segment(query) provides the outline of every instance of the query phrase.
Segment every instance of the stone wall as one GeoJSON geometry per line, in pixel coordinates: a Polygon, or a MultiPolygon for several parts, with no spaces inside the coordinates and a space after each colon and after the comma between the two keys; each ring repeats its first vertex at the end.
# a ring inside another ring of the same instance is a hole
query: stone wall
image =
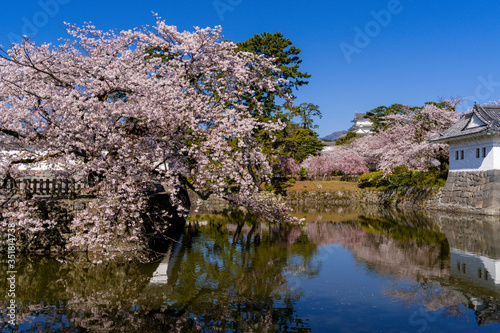
{"type": "Polygon", "coordinates": [[[200,198],[196,193],[191,190],[188,190],[189,199],[191,204],[190,213],[210,213],[219,212],[225,209],[230,207],[229,203],[225,200],[221,198],[212,195],[206,200],[199,200],[200,198]]]}
{"type": "Polygon", "coordinates": [[[288,192],[285,197],[288,202],[295,203],[308,203],[312,204],[324,202],[329,202],[333,204],[347,204],[355,202],[388,206],[456,212],[489,215],[500,215],[500,170],[490,170],[488,171],[470,171],[450,172],[445,186],[441,189],[433,188],[407,188],[403,187],[393,191],[362,190],[325,192],[326,191],[294,192],[288,192]]]}
{"type": "MultiPolygon", "coordinates": [[[[351,191],[344,190],[332,191],[287,191],[282,195],[277,196],[267,192],[260,193],[264,196],[270,196],[270,200],[283,200],[293,206],[298,206],[305,205],[311,209],[318,207],[324,207],[325,204],[334,205],[349,205],[355,203],[402,208],[420,209],[424,208],[429,209],[436,209],[439,196],[439,189],[405,188],[401,188],[393,191],[362,190],[362,189],[351,191]]],[[[223,199],[212,196],[206,200],[198,202],[199,197],[193,191],[188,191],[192,205],[191,212],[203,213],[220,211],[231,206],[223,199]]]]}
{"type": "MultiPolygon", "coordinates": [[[[267,192],[260,193],[267,200],[284,200],[294,207],[301,206],[311,209],[319,208],[326,206],[360,204],[411,210],[437,210],[461,213],[473,213],[487,215],[500,215],[500,170],[496,171],[464,172],[450,172],[446,185],[443,189],[429,188],[408,188],[404,187],[391,191],[383,191],[359,189],[351,191],[344,190],[334,191],[289,191],[280,196],[267,192]]],[[[18,243],[23,245],[21,251],[34,252],[56,252],[63,251],[68,239],[74,233],[70,226],[70,222],[77,211],[83,209],[88,203],[90,199],[66,200],[51,199],[39,201],[45,218],[58,221],[58,228],[51,234],[39,239],[32,239],[18,243]]],[[[206,213],[220,212],[230,207],[229,203],[223,199],[212,196],[208,200],[198,201],[198,197],[192,190],[181,194],[184,202],[191,203],[191,212],[206,213]]],[[[153,205],[165,207],[169,206],[168,194],[151,196],[153,205]]],[[[155,245],[155,240],[149,245],[155,245]]],[[[0,239],[0,245],[4,247],[0,239]]]]}
{"type": "MultiPolygon", "coordinates": [[[[332,205],[349,205],[355,203],[369,204],[394,207],[395,208],[418,209],[434,210],[487,215],[500,215],[500,170],[496,171],[468,172],[450,172],[446,185],[442,188],[422,188],[402,187],[395,190],[386,191],[359,189],[351,191],[344,190],[332,191],[287,191],[279,198],[293,205],[306,205],[311,208],[322,206],[326,203],[332,205]]],[[[190,198],[194,208],[198,208],[198,212],[219,211],[229,207],[228,203],[223,199],[212,197],[198,204],[196,195],[190,191],[190,198]]],[[[271,195],[266,192],[262,195],[271,195]]]]}
{"type": "Polygon", "coordinates": [[[453,210],[463,212],[469,212],[490,215],[500,215],[500,170],[489,170],[487,171],[462,171],[450,172],[445,186],[441,189],[441,193],[439,203],[439,208],[443,210],[453,210]]]}
{"type": "Polygon", "coordinates": [[[305,204],[312,205],[319,204],[324,205],[325,203],[336,204],[348,204],[357,203],[370,204],[402,208],[406,208],[423,209],[421,208],[434,209],[437,207],[437,201],[439,197],[439,190],[432,188],[413,188],[403,187],[399,189],[391,191],[365,190],[360,189],[352,191],[314,191],[302,192],[300,191],[286,192],[284,199],[291,204],[305,204]]]}

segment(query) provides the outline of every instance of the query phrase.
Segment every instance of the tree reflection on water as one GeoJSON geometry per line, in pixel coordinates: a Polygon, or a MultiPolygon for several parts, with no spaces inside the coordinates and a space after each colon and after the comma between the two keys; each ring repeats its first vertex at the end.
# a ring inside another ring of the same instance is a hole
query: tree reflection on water
{"type": "MultiPolygon", "coordinates": [[[[252,217],[235,211],[225,216],[222,222],[193,223],[183,231],[181,249],[174,262],[169,262],[171,274],[165,283],[151,283],[151,278],[158,264],[141,264],[116,261],[95,265],[84,255],[74,256],[59,263],[54,257],[30,256],[19,258],[17,288],[19,292],[17,299],[20,304],[19,315],[20,330],[59,331],[75,330],[140,332],[169,331],[191,332],[195,330],[279,331],[310,332],[307,323],[295,315],[294,306],[302,294],[288,287],[288,275],[293,274],[314,276],[319,268],[308,264],[317,250],[317,246],[308,241],[297,226],[278,225],[270,226],[258,222],[252,217]]],[[[6,324],[7,319],[2,316],[2,322],[6,324]]],[[[0,276],[3,284],[6,276],[0,276]]]]}
{"type": "Polygon", "coordinates": [[[500,224],[497,217],[492,217],[473,215],[462,215],[440,212],[415,217],[412,211],[410,217],[385,214],[360,215],[355,219],[341,223],[323,222],[308,223],[304,228],[309,239],[317,245],[338,243],[349,249],[356,261],[378,275],[387,277],[383,289],[384,294],[400,302],[403,306],[433,311],[439,310],[442,317],[457,317],[476,321],[479,325],[500,323],[500,267],[500,224]],[[472,313],[465,311],[471,309],[472,313]]]}
{"type": "MultiPolygon", "coordinates": [[[[310,332],[313,325],[298,305],[307,295],[308,289],[295,288],[297,279],[316,279],[321,275],[322,265],[336,265],[335,258],[319,259],[319,249],[330,244],[340,244],[349,251],[363,271],[383,278],[382,294],[404,307],[440,312],[440,317],[473,317],[480,324],[499,323],[499,278],[492,275],[491,265],[499,261],[500,227],[496,221],[452,216],[403,216],[391,213],[346,212],[340,222],[309,222],[304,225],[269,225],[241,211],[193,216],[185,227],[174,238],[161,262],[144,264],[118,260],[97,264],[87,253],[64,258],[48,256],[18,256],[17,270],[16,299],[19,305],[18,314],[19,331],[67,332],[72,331],[125,332],[190,331],[285,332],[310,332]]],[[[6,271],[0,270],[0,290],[6,290],[6,271]]],[[[0,325],[8,333],[4,300],[0,325]]],[[[320,214],[332,220],[336,215],[320,214]]],[[[343,281],[334,281],[341,289],[343,281]]],[[[0,265],[6,266],[4,255],[0,265]]]]}

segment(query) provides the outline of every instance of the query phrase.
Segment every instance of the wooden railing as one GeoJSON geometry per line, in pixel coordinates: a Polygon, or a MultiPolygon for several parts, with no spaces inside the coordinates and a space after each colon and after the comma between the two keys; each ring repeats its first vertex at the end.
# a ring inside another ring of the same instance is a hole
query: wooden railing
{"type": "MultiPolygon", "coordinates": [[[[14,180],[8,180],[6,184],[6,190],[11,192],[16,192],[17,195],[30,196],[36,195],[49,196],[67,196],[74,197],[82,194],[83,185],[79,183],[77,183],[72,179],[67,179],[32,177],[26,177],[14,180]]],[[[165,189],[159,184],[150,185],[144,185],[142,189],[144,194],[148,195],[165,191],[165,189]]]]}
{"type": "Polygon", "coordinates": [[[80,184],[76,184],[74,180],[64,179],[38,178],[24,178],[20,179],[16,179],[15,182],[11,180],[7,182],[6,186],[7,190],[21,192],[18,194],[31,195],[43,195],[58,196],[75,195],[79,193],[82,188],[80,184]]]}

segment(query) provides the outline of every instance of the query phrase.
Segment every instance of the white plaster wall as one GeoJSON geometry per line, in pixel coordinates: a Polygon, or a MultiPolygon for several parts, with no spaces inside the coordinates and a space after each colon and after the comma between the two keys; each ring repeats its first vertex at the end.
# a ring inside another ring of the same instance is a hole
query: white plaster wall
{"type": "Polygon", "coordinates": [[[450,171],[485,171],[489,170],[500,169],[500,138],[492,135],[484,135],[484,136],[477,138],[452,142],[449,145],[450,167],[450,171]],[[486,148],[486,157],[482,158],[482,147],[486,148]],[[476,149],[480,148],[480,157],[476,159],[476,149]],[[460,151],[464,150],[464,160],[460,159],[460,151]],[[456,151],[459,151],[459,159],[456,161],[456,151]]]}
{"type": "Polygon", "coordinates": [[[357,126],[361,126],[370,127],[372,126],[372,124],[371,120],[367,120],[369,119],[365,120],[358,120],[356,123],[357,126]]]}
{"type": "Polygon", "coordinates": [[[356,133],[362,135],[370,132],[373,127],[371,120],[367,119],[363,119],[365,120],[358,120],[354,125],[360,127],[357,131],[356,133]]]}
{"type": "Polygon", "coordinates": [[[372,128],[362,128],[358,129],[355,133],[359,135],[364,135],[369,133],[371,129],[372,128]]]}
{"type": "Polygon", "coordinates": [[[475,113],[474,113],[472,117],[467,126],[467,128],[472,128],[487,125],[479,119],[475,113]]]}
{"type": "MultiPolygon", "coordinates": [[[[19,164],[17,168],[22,171],[28,170],[33,171],[38,171],[42,172],[47,171],[62,171],[66,169],[65,165],[62,163],[51,163],[46,161],[42,161],[35,164],[31,164],[28,166],[24,164],[19,164]]],[[[21,158],[26,157],[23,151],[15,150],[0,150],[0,163],[4,161],[5,156],[9,156],[8,158],[21,158]]],[[[38,155],[28,155],[31,159],[32,157],[45,156],[48,152],[40,151],[36,151],[38,155]]],[[[69,160],[69,163],[75,165],[77,161],[69,160]]]]}

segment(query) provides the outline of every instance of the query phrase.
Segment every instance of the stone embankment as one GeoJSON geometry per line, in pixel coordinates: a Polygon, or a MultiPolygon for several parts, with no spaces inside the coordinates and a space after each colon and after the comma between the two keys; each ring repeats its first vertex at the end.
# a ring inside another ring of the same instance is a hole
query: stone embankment
{"type": "Polygon", "coordinates": [[[439,203],[439,208],[443,210],[483,214],[488,215],[500,215],[500,170],[489,170],[487,171],[478,171],[470,172],[460,171],[450,172],[445,186],[441,189],[441,193],[439,203]]]}
{"type": "Polygon", "coordinates": [[[291,203],[301,203],[313,205],[328,202],[334,204],[342,204],[359,203],[380,205],[398,208],[407,208],[446,211],[450,212],[500,216],[500,172],[485,171],[481,173],[475,172],[451,172],[445,187],[441,188],[418,188],[402,187],[395,190],[387,190],[383,191],[375,190],[336,191],[330,192],[320,191],[298,192],[288,192],[284,199],[291,203]]]}
{"type": "MultiPolygon", "coordinates": [[[[306,205],[311,208],[322,207],[326,204],[335,205],[348,205],[356,203],[414,209],[436,209],[440,194],[439,189],[405,188],[401,188],[393,191],[362,190],[362,189],[351,191],[347,190],[329,191],[322,190],[314,191],[288,191],[281,195],[273,195],[267,191],[261,194],[265,196],[271,196],[273,200],[282,200],[294,206],[299,205],[306,205]]],[[[223,199],[211,196],[208,200],[199,201],[197,195],[191,191],[188,191],[191,203],[191,212],[208,212],[219,211],[229,207],[228,202],[223,199]]]]}
{"type": "Polygon", "coordinates": [[[403,208],[411,208],[420,209],[424,208],[431,209],[436,209],[440,194],[439,189],[429,188],[405,188],[389,191],[367,190],[362,189],[351,191],[340,190],[336,191],[313,191],[303,192],[299,191],[287,192],[283,199],[292,204],[324,205],[325,203],[338,204],[349,204],[356,203],[371,204],[403,208]]]}
{"type": "MultiPolygon", "coordinates": [[[[274,199],[283,200],[293,205],[306,205],[311,208],[327,204],[334,205],[348,205],[356,203],[385,206],[395,208],[435,210],[459,213],[468,213],[486,215],[500,215],[500,173],[492,172],[477,173],[463,172],[454,172],[450,174],[446,187],[440,188],[424,188],[402,187],[395,190],[370,190],[364,189],[328,191],[323,190],[313,191],[286,191],[283,195],[274,196],[274,199]]],[[[198,207],[200,211],[219,210],[229,207],[225,200],[218,198],[211,198],[196,205],[196,195],[190,192],[190,198],[194,208],[198,207]]],[[[272,195],[267,192],[262,195],[272,195]]]]}

